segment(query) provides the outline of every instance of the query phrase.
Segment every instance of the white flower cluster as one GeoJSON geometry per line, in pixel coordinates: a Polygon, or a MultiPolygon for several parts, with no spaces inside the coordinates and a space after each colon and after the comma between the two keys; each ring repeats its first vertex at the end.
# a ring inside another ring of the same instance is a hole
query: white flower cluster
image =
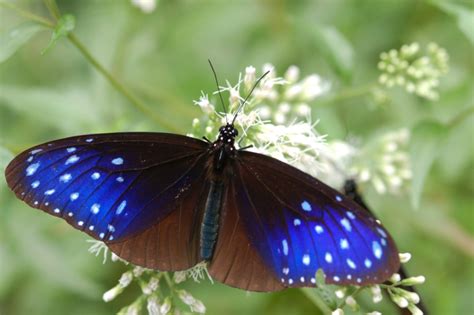
{"type": "MultiPolygon", "coordinates": [[[[149,315],[163,315],[179,312],[173,298],[179,299],[188,306],[191,312],[200,313],[205,313],[206,308],[202,302],[194,297],[189,293],[176,287],[176,285],[182,282],[187,278],[191,278],[198,282],[207,275],[210,279],[204,262],[186,271],[174,273],[172,280],[167,273],[147,269],[137,266],[130,265],[131,269],[123,273],[115,286],[104,293],[102,297],[105,302],[112,301],[135,281],[141,288],[141,295],[135,299],[133,303],[122,308],[118,313],[130,315],[140,314],[142,309],[145,305],[149,315]],[[164,290],[160,290],[162,285],[166,287],[164,290]]],[[[103,262],[105,263],[109,252],[107,247],[103,242],[95,241],[87,241],[93,243],[88,251],[97,256],[103,254],[103,262]]],[[[111,253],[111,261],[120,261],[128,265],[128,263],[120,259],[115,254],[111,253]]]]}
{"type": "Polygon", "coordinates": [[[421,51],[419,43],[413,43],[409,45],[404,45],[398,50],[393,49],[388,52],[383,52],[380,56],[380,60],[377,67],[383,72],[379,77],[379,82],[386,87],[392,87],[396,85],[403,87],[410,93],[414,93],[419,96],[431,100],[437,100],[439,96],[436,90],[439,84],[439,78],[448,71],[448,63],[449,57],[446,50],[433,43],[428,44],[425,52],[421,51]]]}
{"type": "MultiPolygon", "coordinates": [[[[309,103],[329,90],[330,84],[318,75],[314,74],[301,78],[299,68],[295,66],[289,67],[283,77],[278,77],[273,65],[265,64],[262,68],[262,74],[269,71],[268,75],[262,80],[237,116],[235,123],[244,134],[240,146],[252,145],[251,150],[269,155],[301,169],[313,175],[317,174],[322,167],[317,160],[319,154],[325,147],[325,137],[317,133],[315,126],[311,121],[311,112],[309,103]]],[[[216,112],[216,106],[210,102],[208,96],[202,92],[200,99],[194,102],[203,110],[204,117],[193,120],[193,132],[191,136],[205,135],[210,138],[215,136],[219,127],[234,118],[234,114],[216,112]]],[[[247,66],[243,78],[240,74],[238,82],[234,87],[228,81],[225,87],[220,87],[219,92],[229,92],[230,111],[234,113],[252,88],[257,79],[256,69],[252,66],[247,66]]]]}
{"type": "MultiPolygon", "coordinates": [[[[392,301],[400,308],[406,308],[414,315],[421,315],[424,313],[415,305],[420,302],[420,298],[418,294],[407,290],[401,287],[412,286],[422,284],[425,282],[425,278],[421,276],[407,278],[402,280],[399,274],[395,273],[390,279],[391,284],[384,284],[371,286],[370,289],[372,296],[372,300],[375,305],[383,300],[382,289],[387,291],[392,301]]],[[[351,294],[347,294],[347,288],[340,288],[334,292],[336,297],[344,301],[332,313],[332,315],[344,315],[344,308],[347,304],[353,311],[357,311],[360,308],[354,297],[360,291],[351,291],[351,294]]],[[[400,259],[401,263],[406,263],[411,259],[411,254],[407,253],[400,253],[400,259]]],[[[368,315],[378,315],[382,313],[374,311],[372,312],[366,314],[368,315]]]]}

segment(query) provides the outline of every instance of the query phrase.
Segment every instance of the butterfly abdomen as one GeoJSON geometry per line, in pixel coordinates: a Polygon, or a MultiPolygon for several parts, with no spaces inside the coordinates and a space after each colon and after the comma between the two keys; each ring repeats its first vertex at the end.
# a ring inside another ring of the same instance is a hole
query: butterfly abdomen
{"type": "Polygon", "coordinates": [[[223,181],[211,181],[210,187],[205,206],[200,235],[200,255],[202,260],[209,260],[212,258],[213,252],[217,238],[219,225],[219,217],[222,201],[222,197],[224,189],[223,181]]]}

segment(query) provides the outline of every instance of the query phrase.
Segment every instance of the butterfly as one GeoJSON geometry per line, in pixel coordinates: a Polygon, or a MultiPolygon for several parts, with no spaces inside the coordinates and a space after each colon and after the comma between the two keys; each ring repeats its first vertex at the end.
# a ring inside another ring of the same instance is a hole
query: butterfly
{"type": "Polygon", "coordinates": [[[176,134],[132,132],[84,135],[62,139],[35,146],[18,155],[7,167],[5,173],[8,185],[17,197],[31,206],[63,219],[72,226],[103,242],[119,257],[136,265],[163,271],[186,270],[205,260],[210,275],[215,279],[230,286],[252,291],[275,291],[292,287],[316,287],[316,270],[323,269],[328,284],[364,286],[383,282],[398,270],[400,263],[395,243],[380,221],[352,200],[313,177],[279,160],[244,149],[237,149],[235,143],[238,133],[233,120],[221,126],[215,141],[202,140],[176,134]]]}

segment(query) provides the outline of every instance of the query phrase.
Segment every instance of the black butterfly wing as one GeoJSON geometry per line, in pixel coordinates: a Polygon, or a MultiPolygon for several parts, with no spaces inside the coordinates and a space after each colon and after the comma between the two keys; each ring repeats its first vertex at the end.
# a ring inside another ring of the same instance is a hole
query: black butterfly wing
{"type": "Polygon", "coordinates": [[[9,164],[6,170],[7,183],[17,196],[31,206],[64,219],[74,227],[99,240],[103,240],[119,255],[130,261],[146,267],[168,270],[186,269],[197,263],[197,245],[194,239],[197,228],[192,220],[201,198],[205,177],[207,144],[199,140],[177,135],[157,133],[118,133],[74,137],[43,144],[22,153],[9,164]]]}
{"type": "MultiPolygon", "coordinates": [[[[271,285],[275,289],[286,287],[303,287],[315,285],[315,273],[320,267],[327,275],[326,282],[343,285],[367,285],[383,282],[398,270],[399,264],[398,252],[392,238],[379,222],[354,202],[312,177],[286,164],[272,158],[250,152],[240,152],[234,166],[235,177],[233,181],[235,185],[233,199],[236,205],[223,211],[237,212],[241,222],[240,228],[244,230],[251,248],[249,252],[260,257],[260,262],[272,272],[248,273],[240,275],[246,278],[237,283],[224,279],[226,283],[240,287],[244,283],[257,285],[270,282],[279,281],[281,286],[271,285]]],[[[221,233],[226,234],[231,233],[226,229],[220,229],[221,233]]],[[[244,252],[237,252],[233,256],[240,257],[244,252]]],[[[215,256],[219,256],[218,249],[215,256]]]]}

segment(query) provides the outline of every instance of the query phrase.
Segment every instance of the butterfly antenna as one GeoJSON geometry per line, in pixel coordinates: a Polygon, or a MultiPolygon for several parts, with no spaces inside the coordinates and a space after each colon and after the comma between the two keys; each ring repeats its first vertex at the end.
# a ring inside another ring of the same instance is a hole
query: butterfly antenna
{"type": "Polygon", "coordinates": [[[232,121],[232,125],[233,125],[236,119],[238,114],[242,109],[245,104],[252,94],[254,90],[259,84],[262,79],[271,72],[269,70],[263,74],[255,83],[247,96],[244,100],[240,105],[237,110],[232,121]]]}
{"type": "MultiPolygon", "coordinates": [[[[220,98],[221,103],[224,110],[225,114],[227,114],[227,110],[221,94],[220,87],[218,80],[218,78],[216,72],[210,59],[208,59],[209,64],[212,70],[215,80],[217,88],[218,93],[220,98]]],[[[227,115],[225,115],[226,119],[227,122],[227,115]]]]}

